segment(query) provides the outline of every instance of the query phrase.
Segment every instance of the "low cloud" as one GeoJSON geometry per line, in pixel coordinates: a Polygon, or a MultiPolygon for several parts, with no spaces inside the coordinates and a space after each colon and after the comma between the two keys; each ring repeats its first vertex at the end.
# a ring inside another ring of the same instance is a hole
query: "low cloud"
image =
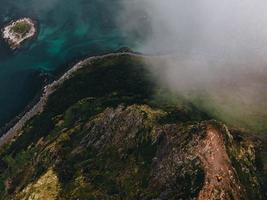
{"type": "Polygon", "coordinates": [[[200,106],[223,120],[235,122],[245,127],[253,127],[262,131],[266,131],[267,103],[267,24],[267,2],[263,0],[203,0],[199,1],[193,0],[133,0],[129,1],[122,1],[123,8],[118,21],[124,32],[128,34],[142,35],[144,40],[138,47],[140,52],[165,55],[164,59],[151,61],[151,69],[160,83],[166,85],[173,91],[183,94],[200,106]]]}

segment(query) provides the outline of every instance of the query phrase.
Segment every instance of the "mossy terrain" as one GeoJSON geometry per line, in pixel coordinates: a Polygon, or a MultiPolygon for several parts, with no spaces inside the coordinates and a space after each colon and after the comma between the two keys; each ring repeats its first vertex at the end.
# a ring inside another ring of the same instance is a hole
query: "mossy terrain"
{"type": "Polygon", "coordinates": [[[195,152],[195,147],[205,137],[207,126],[211,124],[218,127],[223,135],[231,135],[232,141],[226,136],[225,143],[230,158],[236,171],[236,175],[245,189],[245,194],[240,194],[240,199],[264,199],[261,165],[257,152],[258,143],[238,130],[228,131],[225,126],[215,121],[210,121],[210,117],[179,97],[171,94],[155,84],[141,57],[136,56],[122,55],[97,60],[78,71],[51,95],[43,112],[28,122],[19,135],[14,141],[0,150],[0,199],[45,199],[69,199],[91,200],[100,199],[196,199],[204,183],[205,172],[201,162],[195,152]]]}
{"type": "Polygon", "coordinates": [[[21,22],[17,22],[14,26],[11,27],[11,31],[13,31],[13,32],[23,36],[29,32],[31,28],[31,26],[28,22],[24,21],[19,21],[21,22]]]}

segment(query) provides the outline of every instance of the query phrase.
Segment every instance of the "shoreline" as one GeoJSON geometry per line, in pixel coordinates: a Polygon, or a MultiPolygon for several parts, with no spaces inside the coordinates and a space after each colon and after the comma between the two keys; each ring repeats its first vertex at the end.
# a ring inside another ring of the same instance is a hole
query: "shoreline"
{"type": "Polygon", "coordinates": [[[0,149],[4,145],[8,143],[13,139],[20,134],[21,129],[25,126],[25,124],[35,116],[41,113],[45,106],[50,95],[57,90],[57,88],[61,86],[64,82],[72,77],[73,73],[80,69],[89,65],[94,61],[97,60],[115,56],[129,55],[130,56],[144,57],[148,56],[136,52],[126,51],[118,51],[118,52],[103,54],[105,55],[93,56],[84,59],[73,65],[63,73],[63,75],[58,78],[50,83],[49,83],[42,88],[39,94],[37,94],[35,98],[26,107],[24,111],[13,118],[8,124],[11,123],[11,125],[6,127],[6,131],[4,126],[3,134],[0,138],[0,149]]]}
{"type": "MultiPolygon", "coordinates": [[[[122,47],[117,50],[113,51],[108,51],[97,54],[90,54],[74,58],[73,60],[61,65],[53,71],[53,73],[40,72],[40,76],[43,73],[44,77],[42,84],[41,84],[39,89],[34,95],[23,107],[23,108],[16,112],[10,119],[5,121],[0,127],[0,138],[10,129],[28,112],[40,99],[43,94],[44,87],[50,84],[54,81],[59,79],[68,71],[81,61],[83,61],[93,57],[104,56],[108,54],[115,53],[130,53],[138,55],[145,55],[142,53],[133,51],[130,49],[126,47],[122,47]]],[[[10,49],[7,44],[6,48],[10,51],[10,49]]],[[[3,40],[1,41],[5,44],[7,43],[3,40]]]]}
{"type": "Polygon", "coordinates": [[[27,17],[24,17],[10,22],[1,29],[1,34],[3,39],[8,43],[9,47],[13,50],[15,50],[21,47],[21,46],[24,42],[33,38],[37,35],[37,24],[34,20],[27,17]],[[11,29],[17,24],[21,22],[25,22],[30,25],[30,29],[26,35],[24,36],[17,33],[12,32],[11,29]]]}
{"type": "Polygon", "coordinates": [[[48,74],[41,71],[36,72],[39,73],[36,75],[41,77],[40,78],[41,83],[38,87],[37,91],[33,93],[32,97],[31,97],[21,109],[17,110],[16,114],[13,114],[13,117],[9,118],[9,120],[6,120],[0,127],[0,137],[16,124],[20,119],[22,117],[37,103],[42,95],[43,88],[54,80],[56,79],[52,79],[52,76],[48,74]]]}

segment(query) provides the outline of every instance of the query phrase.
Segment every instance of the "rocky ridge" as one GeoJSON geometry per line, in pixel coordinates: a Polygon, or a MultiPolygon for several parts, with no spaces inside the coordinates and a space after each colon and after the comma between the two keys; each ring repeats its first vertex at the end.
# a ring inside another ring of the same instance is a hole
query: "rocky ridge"
{"type": "Polygon", "coordinates": [[[241,130],[229,128],[222,123],[214,120],[188,102],[184,102],[176,96],[177,101],[170,100],[172,95],[154,83],[153,78],[144,63],[144,58],[125,54],[95,59],[76,70],[50,94],[41,110],[24,123],[14,138],[0,148],[0,199],[42,199],[45,195],[47,199],[182,199],[264,199],[263,175],[260,153],[260,142],[241,130]]]}

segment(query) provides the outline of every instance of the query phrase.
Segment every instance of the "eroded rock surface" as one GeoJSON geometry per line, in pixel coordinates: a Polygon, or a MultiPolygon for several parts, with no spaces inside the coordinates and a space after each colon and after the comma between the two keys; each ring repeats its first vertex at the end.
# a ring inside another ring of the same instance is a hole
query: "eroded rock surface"
{"type": "Polygon", "coordinates": [[[48,97],[43,109],[26,122],[15,137],[0,148],[0,198],[4,200],[15,199],[43,199],[46,191],[50,199],[77,199],[81,200],[96,199],[111,199],[174,200],[178,199],[187,200],[238,200],[265,199],[263,189],[263,175],[258,152],[259,143],[256,139],[238,129],[230,129],[225,125],[217,121],[213,120],[190,104],[172,104],[162,97],[162,102],[155,100],[154,95],[156,89],[141,64],[140,57],[132,57],[128,55],[114,56],[92,61],[88,67],[79,68],[48,97]]]}

